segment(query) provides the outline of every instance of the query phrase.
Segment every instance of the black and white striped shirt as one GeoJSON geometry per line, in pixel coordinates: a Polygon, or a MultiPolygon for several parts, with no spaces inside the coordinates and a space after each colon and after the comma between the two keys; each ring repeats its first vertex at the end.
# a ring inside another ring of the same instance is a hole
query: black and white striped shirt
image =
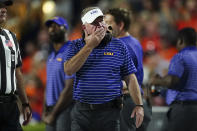
{"type": "Polygon", "coordinates": [[[0,29],[0,95],[9,94],[14,93],[16,90],[16,82],[15,69],[18,67],[22,66],[22,61],[21,59],[19,47],[15,34],[14,35],[11,31],[4,29],[0,29]]]}

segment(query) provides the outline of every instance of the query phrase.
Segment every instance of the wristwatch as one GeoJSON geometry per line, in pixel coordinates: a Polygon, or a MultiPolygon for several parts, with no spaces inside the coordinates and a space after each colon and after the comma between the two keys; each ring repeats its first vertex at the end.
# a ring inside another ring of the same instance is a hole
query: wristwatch
{"type": "Polygon", "coordinates": [[[139,106],[143,108],[145,107],[142,105],[136,105],[134,106],[139,106]]]}

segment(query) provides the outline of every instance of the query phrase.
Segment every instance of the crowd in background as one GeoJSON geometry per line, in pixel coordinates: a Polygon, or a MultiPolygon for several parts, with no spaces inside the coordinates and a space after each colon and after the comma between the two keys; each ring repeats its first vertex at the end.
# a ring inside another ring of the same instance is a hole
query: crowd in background
{"type": "MultiPolygon", "coordinates": [[[[63,16],[68,22],[70,27],[68,39],[73,40],[81,37],[81,30],[80,13],[82,9],[88,6],[98,6],[104,10],[115,7],[126,8],[132,11],[132,22],[130,29],[130,33],[140,41],[142,45],[144,53],[144,79],[143,84],[146,86],[149,80],[150,75],[157,73],[163,76],[167,73],[169,62],[173,56],[177,51],[175,47],[177,31],[185,27],[192,27],[197,30],[197,0],[54,0],[56,8],[54,15],[59,16],[63,16]]],[[[42,10],[43,4],[48,0],[15,0],[14,8],[8,8],[9,12],[8,22],[6,26],[11,30],[16,33],[20,46],[22,52],[23,62],[22,70],[25,77],[25,86],[33,111],[33,117],[39,121],[42,113],[45,85],[46,87],[46,61],[48,54],[52,49],[46,29],[44,24],[45,20],[53,16],[47,16],[42,10]]],[[[161,95],[157,95],[157,93],[152,93],[151,104],[157,106],[165,106],[165,99],[161,96],[165,97],[165,93],[161,93],[161,95]]]]}

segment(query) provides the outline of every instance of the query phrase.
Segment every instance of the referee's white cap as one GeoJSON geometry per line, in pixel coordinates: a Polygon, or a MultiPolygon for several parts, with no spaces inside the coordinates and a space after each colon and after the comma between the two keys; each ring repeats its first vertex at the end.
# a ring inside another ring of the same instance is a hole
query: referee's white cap
{"type": "Polygon", "coordinates": [[[87,12],[81,19],[81,20],[83,24],[87,23],[91,23],[97,18],[100,16],[104,16],[102,12],[99,8],[95,8],[97,9],[93,9],[87,12]]]}

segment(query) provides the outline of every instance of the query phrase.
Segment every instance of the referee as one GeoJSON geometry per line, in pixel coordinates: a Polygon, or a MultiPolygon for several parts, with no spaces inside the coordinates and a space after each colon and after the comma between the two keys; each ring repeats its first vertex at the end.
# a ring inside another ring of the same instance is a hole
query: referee
{"type": "Polygon", "coordinates": [[[31,113],[31,109],[29,105],[28,101],[23,85],[23,81],[22,74],[20,68],[22,64],[19,47],[16,37],[12,32],[6,29],[2,28],[2,24],[6,21],[7,11],[7,6],[9,6],[13,4],[14,3],[10,0],[1,0],[0,3],[0,26],[1,24],[0,33],[0,131],[22,131],[21,125],[20,125],[19,121],[19,117],[20,113],[17,105],[15,93],[17,92],[22,103],[22,111],[24,118],[23,126],[24,125],[26,125],[30,120],[32,115],[31,113]]]}

